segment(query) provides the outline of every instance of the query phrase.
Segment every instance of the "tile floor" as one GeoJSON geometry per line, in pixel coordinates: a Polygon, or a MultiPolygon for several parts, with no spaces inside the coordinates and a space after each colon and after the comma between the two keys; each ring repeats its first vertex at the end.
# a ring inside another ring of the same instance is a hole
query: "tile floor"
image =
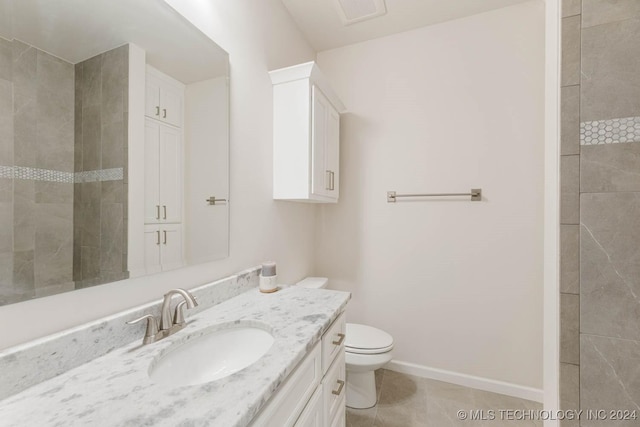
{"type": "Polygon", "coordinates": [[[416,377],[387,370],[381,369],[375,372],[378,394],[378,404],[375,408],[360,410],[347,408],[346,427],[504,427],[508,426],[527,427],[541,427],[543,422],[527,420],[523,421],[501,419],[499,410],[541,410],[543,406],[539,403],[464,387],[438,381],[416,377]],[[485,418],[489,418],[489,410],[495,410],[495,420],[459,420],[456,413],[463,409],[468,415],[471,410],[484,410],[485,418]]]}

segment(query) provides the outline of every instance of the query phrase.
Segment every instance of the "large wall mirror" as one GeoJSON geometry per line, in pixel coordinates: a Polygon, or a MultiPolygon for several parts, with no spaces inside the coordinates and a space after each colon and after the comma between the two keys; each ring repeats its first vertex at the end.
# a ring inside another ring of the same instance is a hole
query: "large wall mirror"
{"type": "Polygon", "coordinates": [[[228,257],[229,238],[229,165],[228,54],[162,0],[0,0],[0,305],[11,303],[228,257]]]}

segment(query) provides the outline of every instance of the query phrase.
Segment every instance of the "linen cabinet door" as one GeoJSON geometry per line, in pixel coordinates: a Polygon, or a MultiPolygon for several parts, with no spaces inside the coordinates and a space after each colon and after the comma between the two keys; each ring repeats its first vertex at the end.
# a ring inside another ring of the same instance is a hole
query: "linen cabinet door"
{"type": "Polygon", "coordinates": [[[160,190],[160,124],[151,120],[146,119],[145,124],[144,159],[144,220],[146,224],[159,223],[161,219],[160,190]]]}
{"type": "Polygon", "coordinates": [[[181,131],[172,127],[162,125],[160,129],[160,202],[161,211],[160,214],[161,222],[166,223],[177,223],[181,222],[182,212],[182,150],[181,131]]]}

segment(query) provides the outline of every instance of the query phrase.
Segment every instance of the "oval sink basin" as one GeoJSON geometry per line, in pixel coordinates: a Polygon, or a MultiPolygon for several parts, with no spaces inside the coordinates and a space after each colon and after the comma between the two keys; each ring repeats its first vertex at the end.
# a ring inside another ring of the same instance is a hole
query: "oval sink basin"
{"type": "Polygon", "coordinates": [[[254,363],[264,355],[270,348],[274,341],[274,337],[267,331],[254,327],[238,327],[218,330],[193,339],[172,349],[158,359],[150,368],[149,375],[154,382],[175,386],[195,385],[213,381],[226,377],[254,363]]]}

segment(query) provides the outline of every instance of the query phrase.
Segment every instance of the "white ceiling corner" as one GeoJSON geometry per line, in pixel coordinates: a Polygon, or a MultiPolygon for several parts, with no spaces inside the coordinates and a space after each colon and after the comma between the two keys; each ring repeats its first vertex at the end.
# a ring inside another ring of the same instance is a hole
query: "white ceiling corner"
{"type": "Polygon", "coordinates": [[[316,51],[323,51],[414,29],[434,24],[477,14],[524,2],[530,0],[385,0],[387,13],[346,25],[340,14],[336,0],[281,0],[287,9],[305,37],[316,51]]]}

